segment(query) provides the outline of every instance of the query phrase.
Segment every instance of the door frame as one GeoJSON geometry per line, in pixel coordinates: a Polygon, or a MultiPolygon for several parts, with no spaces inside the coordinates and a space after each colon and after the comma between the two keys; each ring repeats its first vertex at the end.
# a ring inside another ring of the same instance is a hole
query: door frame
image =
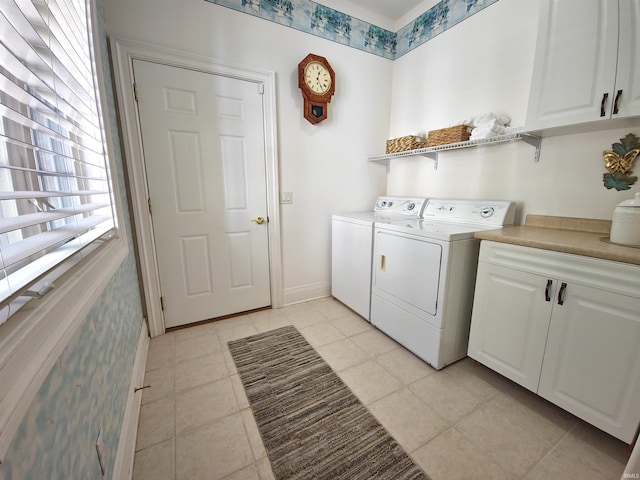
{"type": "Polygon", "coordinates": [[[282,307],[282,273],[279,207],[275,87],[275,72],[232,64],[215,59],[146,43],[113,37],[110,44],[121,127],[122,143],[125,159],[126,170],[136,241],[137,260],[142,285],[143,305],[152,338],[165,333],[165,324],[161,303],[160,286],[156,250],[148,201],[149,197],[139,118],[134,89],[133,60],[142,60],[180,68],[229,77],[256,83],[256,89],[261,84],[263,89],[265,156],[268,226],[271,307],[276,308],[282,307]]]}

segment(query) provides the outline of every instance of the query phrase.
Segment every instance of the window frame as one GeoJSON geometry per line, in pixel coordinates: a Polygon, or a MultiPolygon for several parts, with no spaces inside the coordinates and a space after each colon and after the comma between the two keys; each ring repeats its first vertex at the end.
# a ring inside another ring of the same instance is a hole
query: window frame
{"type": "Polygon", "coordinates": [[[95,0],[85,0],[90,11],[89,16],[94,74],[96,81],[97,99],[104,137],[104,146],[111,174],[109,179],[112,191],[114,211],[115,236],[55,280],[56,288],[41,299],[31,301],[6,321],[0,329],[0,463],[2,463],[17,431],[34,398],[65,348],[69,345],[84,322],[90,309],[100,297],[107,285],[130,252],[129,238],[118,223],[126,216],[121,190],[124,186],[119,184],[115,173],[124,168],[114,161],[122,156],[115,153],[117,147],[109,119],[110,108],[105,81],[109,74],[107,50],[103,48],[104,25],[99,18],[95,0]]]}

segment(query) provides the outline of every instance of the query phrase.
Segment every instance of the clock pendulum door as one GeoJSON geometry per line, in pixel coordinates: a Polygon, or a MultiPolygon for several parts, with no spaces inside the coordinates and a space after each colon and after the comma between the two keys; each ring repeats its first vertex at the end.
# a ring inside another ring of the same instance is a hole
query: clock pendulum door
{"type": "Polygon", "coordinates": [[[304,97],[304,117],[310,122],[315,124],[321,122],[327,118],[327,108],[326,104],[311,101],[304,97]]]}

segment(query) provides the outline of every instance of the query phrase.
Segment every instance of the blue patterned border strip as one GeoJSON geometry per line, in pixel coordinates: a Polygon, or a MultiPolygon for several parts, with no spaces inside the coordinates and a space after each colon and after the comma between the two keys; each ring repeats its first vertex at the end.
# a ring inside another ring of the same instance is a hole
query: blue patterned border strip
{"type": "Polygon", "coordinates": [[[309,0],[205,0],[212,3],[226,7],[314,35],[389,59],[394,60],[398,58],[477,12],[499,0],[442,0],[412,22],[395,33],[309,0]]]}
{"type": "Polygon", "coordinates": [[[401,29],[397,33],[397,53],[395,58],[398,58],[443,32],[461,22],[481,10],[498,1],[499,0],[442,0],[409,24],[401,29]]]}

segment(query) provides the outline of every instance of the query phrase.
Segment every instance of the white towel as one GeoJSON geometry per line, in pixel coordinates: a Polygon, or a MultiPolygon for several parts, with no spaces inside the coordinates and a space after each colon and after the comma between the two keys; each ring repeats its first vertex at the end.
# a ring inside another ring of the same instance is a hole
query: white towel
{"type": "Polygon", "coordinates": [[[511,120],[508,116],[498,114],[490,112],[478,116],[474,118],[474,125],[472,126],[478,127],[490,123],[494,122],[501,126],[508,126],[511,120]]]}
{"type": "Polygon", "coordinates": [[[484,139],[500,135],[504,135],[506,131],[506,128],[498,123],[496,119],[493,119],[489,121],[474,128],[471,133],[470,140],[475,140],[484,139]]]}
{"type": "Polygon", "coordinates": [[[488,112],[474,117],[469,117],[453,122],[449,126],[465,125],[473,127],[479,127],[485,125],[489,123],[494,122],[502,126],[508,126],[511,120],[510,117],[492,112],[488,112]]]}

